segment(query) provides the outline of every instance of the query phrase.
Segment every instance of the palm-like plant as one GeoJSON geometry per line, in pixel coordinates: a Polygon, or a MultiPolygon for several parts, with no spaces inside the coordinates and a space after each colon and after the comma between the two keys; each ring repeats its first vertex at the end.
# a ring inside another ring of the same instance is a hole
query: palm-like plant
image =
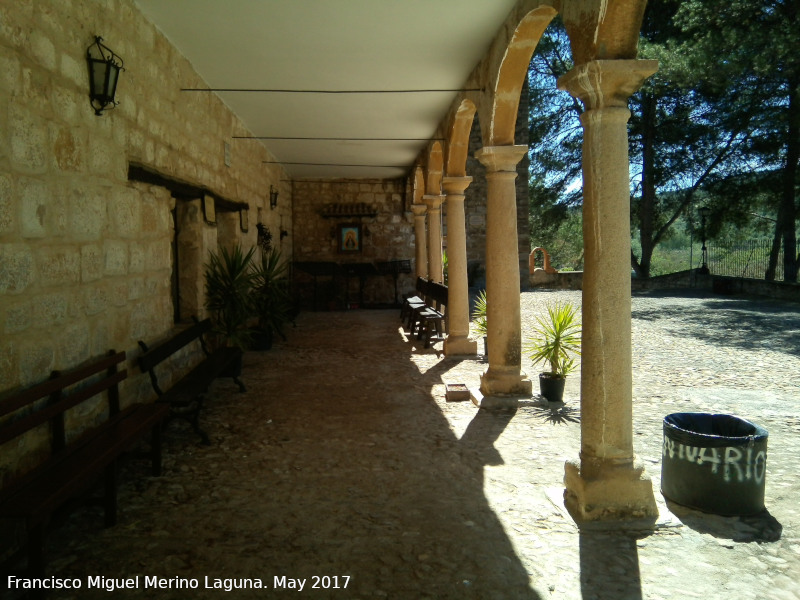
{"type": "Polygon", "coordinates": [[[230,252],[222,246],[217,254],[212,252],[205,267],[206,286],[206,307],[210,311],[215,330],[227,343],[245,349],[250,339],[247,323],[253,314],[252,301],[250,294],[253,283],[252,258],[256,248],[251,248],[246,254],[238,244],[230,252]]]}
{"type": "Polygon", "coordinates": [[[537,324],[527,349],[533,364],[544,363],[549,366],[548,374],[553,377],[564,378],[575,369],[575,358],[580,355],[581,333],[578,309],[570,303],[555,303],[547,306],[547,316],[537,316],[537,324]]]}
{"type": "Polygon", "coordinates": [[[283,324],[289,319],[291,304],[287,278],[288,266],[286,262],[281,260],[281,254],[279,250],[272,249],[261,252],[261,260],[252,267],[253,274],[251,296],[254,311],[258,318],[260,328],[266,332],[276,332],[280,334],[283,324]]]}
{"type": "Polygon", "coordinates": [[[487,304],[486,291],[482,290],[478,295],[473,311],[471,315],[476,330],[481,336],[486,337],[487,335],[487,304]]]}

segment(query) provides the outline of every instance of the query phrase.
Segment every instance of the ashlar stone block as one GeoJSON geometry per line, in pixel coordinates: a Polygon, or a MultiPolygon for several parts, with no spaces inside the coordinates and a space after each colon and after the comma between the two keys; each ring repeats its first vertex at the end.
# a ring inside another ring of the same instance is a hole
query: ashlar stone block
{"type": "Polygon", "coordinates": [[[22,385],[29,385],[46,379],[54,368],[54,352],[52,344],[42,344],[40,339],[33,338],[20,343],[19,350],[19,380],[22,385]]]}
{"type": "Polygon", "coordinates": [[[11,389],[19,385],[19,379],[18,352],[16,344],[12,341],[0,341],[0,381],[3,381],[3,389],[11,389]]]}
{"type": "Polygon", "coordinates": [[[49,294],[37,295],[33,300],[32,304],[33,310],[33,320],[36,327],[48,327],[62,323],[67,319],[68,303],[68,298],[66,294],[62,293],[53,293],[49,294]]]}
{"type": "Polygon", "coordinates": [[[21,211],[21,226],[23,238],[41,238],[47,235],[45,224],[50,195],[50,188],[43,180],[27,178],[20,181],[21,211]]]}
{"type": "Polygon", "coordinates": [[[89,328],[86,320],[81,322],[73,323],[64,328],[58,337],[57,346],[59,363],[67,365],[76,365],[89,358],[89,328]]]}
{"type": "Polygon", "coordinates": [[[60,248],[45,248],[37,253],[36,262],[41,283],[50,286],[77,283],[80,279],[80,251],[76,248],[68,247],[60,248]]]}
{"type": "Polygon", "coordinates": [[[83,139],[74,129],[64,127],[55,129],[53,147],[54,157],[59,168],[63,171],[74,171],[79,172],[84,170],[85,162],[85,149],[83,139]]]}
{"type": "Polygon", "coordinates": [[[140,215],[138,193],[134,190],[126,188],[115,191],[108,201],[109,220],[112,232],[124,238],[130,238],[137,237],[140,231],[140,215]]]}
{"type": "Polygon", "coordinates": [[[106,215],[104,199],[95,193],[95,190],[76,190],[72,195],[69,214],[70,222],[70,231],[75,240],[95,240],[99,239],[104,229],[106,221],[106,215]]]}
{"type": "Polygon", "coordinates": [[[87,80],[86,61],[80,62],[76,60],[72,55],[65,53],[60,53],[60,68],[61,74],[77,86],[82,87],[87,85],[87,80]]]}
{"type": "Polygon", "coordinates": [[[16,212],[16,204],[13,197],[13,183],[11,178],[6,175],[0,175],[0,234],[13,232],[17,221],[16,212]]]}
{"type": "Polygon", "coordinates": [[[104,268],[103,255],[103,251],[100,246],[93,244],[88,244],[81,247],[81,281],[85,283],[96,280],[102,277],[104,268]]]}
{"type": "Polygon", "coordinates": [[[127,244],[123,241],[106,241],[104,244],[104,271],[106,275],[123,275],[127,273],[129,260],[127,244]]]}
{"type": "Polygon", "coordinates": [[[49,147],[49,136],[46,122],[35,117],[17,104],[13,104],[9,111],[9,139],[11,154],[12,166],[21,172],[30,173],[41,173],[45,171],[48,165],[49,147]]]}
{"type": "Polygon", "coordinates": [[[94,285],[90,287],[84,286],[83,293],[83,305],[85,314],[89,316],[101,313],[106,310],[109,304],[109,300],[107,290],[102,285],[94,285]]]}
{"type": "Polygon", "coordinates": [[[32,323],[32,316],[33,310],[30,302],[24,302],[9,307],[6,312],[4,330],[6,334],[18,333],[24,331],[30,327],[32,323]]]}
{"type": "Polygon", "coordinates": [[[144,246],[140,243],[132,242],[129,247],[129,273],[141,273],[144,271],[146,258],[146,254],[144,246]]]}
{"type": "Polygon", "coordinates": [[[30,249],[27,245],[3,244],[0,248],[0,293],[9,293],[16,294],[21,293],[33,282],[33,268],[34,260],[30,249]]]}
{"type": "Polygon", "coordinates": [[[43,67],[49,71],[54,71],[56,67],[56,53],[55,48],[51,40],[41,32],[35,29],[30,33],[29,42],[30,52],[32,57],[43,67]]]}

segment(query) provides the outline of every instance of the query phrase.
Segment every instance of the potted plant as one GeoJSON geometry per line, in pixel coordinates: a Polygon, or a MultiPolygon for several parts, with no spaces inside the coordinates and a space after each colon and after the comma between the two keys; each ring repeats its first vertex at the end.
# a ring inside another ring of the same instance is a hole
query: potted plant
{"type": "Polygon", "coordinates": [[[266,350],[271,347],[273,337],[276,332],[283,337],[282,327],[290,319],[291,305],[287,275],[288,267],[286,262],[281,260],[280,250],[270,249],[261,253],[261,259],[252,265],[252,284],[250,295],[253,311],[258,320],[258,326],[254,332],[254,349],[266,350]]]}
{"type": "Polygon", "coordinates": [[[543,363],[550,369],[539,374],[541,395],[550,401],[558,402],[562,401],[566,376],[576,368],[575,359],[580,355],[581,327],[577,308],[571,303],[548,304],[546,315],[537,317],[537,324],[528,347],[529,355],[534,365],[543,363]]]}
{"type": "Polygon", "coordinates": [[[486,339],[488,330],[487,327],[487,305],[486,292],[485,290],[481,290],[478,295],[471,315],[475,329],[483,338],[485,354],[488,359],[488,348],[486,339]]]}
{"type": "Polygon", "coordinates": [[[253,314],[251,292],[254,275],[252,267],[252,258],[256,248],[251,248],[247,253],[238,245],[231,250],[221,247],[218,253],[211,253],[205,268],[206,307],[209,311],[215,332],[226,346],[237,346],[245,350],[250,341],[250,332],[247,324],[253,314]]]}

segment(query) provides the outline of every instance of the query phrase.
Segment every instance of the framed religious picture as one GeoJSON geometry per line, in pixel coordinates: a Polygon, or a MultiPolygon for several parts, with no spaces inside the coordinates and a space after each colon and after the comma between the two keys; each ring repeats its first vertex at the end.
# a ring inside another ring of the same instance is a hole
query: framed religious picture
{"type": "Polygon", "coordinates": [[[360,224],[340,224],[338,227],[338,248],[340,253],[360,253],[362,249],[362,228],[360,224]]]}

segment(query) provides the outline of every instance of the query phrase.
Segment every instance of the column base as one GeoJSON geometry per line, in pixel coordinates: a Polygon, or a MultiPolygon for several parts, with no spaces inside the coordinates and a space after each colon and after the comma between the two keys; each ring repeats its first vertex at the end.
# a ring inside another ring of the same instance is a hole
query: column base
{"type": "Polygon", "coordinates": [[[444,342],[444,351],[446,356],[471,355],[477,354],[477,341],[473,340],[466,336],[448,336],[444,342]]]}
{"type": "Polygon", "coordinates": [[[580,461],[566,461],[564,481],[565,485],[564,498],[566,508],[578,524],[588,521],[625,521],[636,520],[654,523],[658,515],[651,479],[644,473],[644,467],[635,463],[624,464],[596,461],[593,466],[591,475],[582,474],[580,461]]]}
{"type": "Polygon", "coordinates": [[[520,401],[526,401],[530,400],[530,395],[523,394],[519,395],[484,396],[480,390],[476,388],[469,388],[470,399],[473,404],[479,408],[494,411],[518,410],[520,401]]]}
{"type": "Polygon", "coordinates": [[[531,380],[527,378],[527,375],[518,369],[503,370],[490,366],[487,370],[481,377],[480,392],[485,396],[497,396],[510,395],[519,396],[524,395],[529,397],[532,396],[532,384],[531,380]]]}

